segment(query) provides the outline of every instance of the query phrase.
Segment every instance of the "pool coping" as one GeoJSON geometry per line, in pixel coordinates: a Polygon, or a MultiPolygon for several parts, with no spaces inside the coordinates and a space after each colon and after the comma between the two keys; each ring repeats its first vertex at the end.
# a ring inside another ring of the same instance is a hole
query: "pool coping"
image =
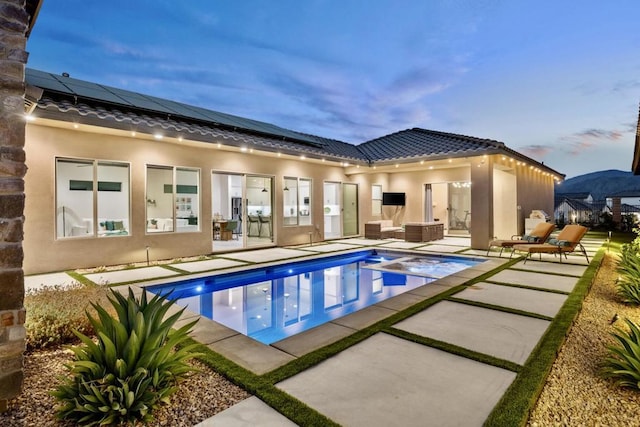
{"type": "MultiPolygon", "coordinates": [[[[470,281],[509,262],[509,259],[475,255],[434,253],[433,255],[445,257],[450,256],[483,260],[482,263],[408,291],[295,335],[268,345],[261,343],[219,323],[186,309],[185,309],[176,324],[176,328],[198,319],[191,334],[192,338],[240,366],[258,375],[262,375],[329,344],[334,343],[425,300],[432,298],[454,287],[470,281]]],[[[238,266],[212,271],[193,273],[180,276],[179,280],[188,280],[242,271],[252,268],[262,268],[290,263],[291,259],[281,260],[238,266]]],[[[373,249],[422,256],[426,255],[424,251],[376,247],[359,247],[346,250],[324,253],[316,253],[294,259],[293,262],[325,258],[338,255],[344,255],[373,249]]],[[[148,287],[173,282],[177,277],[173,277],[146,281],[142,284],[128,284],[112,287],[117,291],[125,293],[130,287],[136,295],[140,295],[148,287]]],[[[183,309],[175,305],[169,310],[171,314],[183,309]]],[[[146,290],[148,297],[156,295],[146,290]]]]}

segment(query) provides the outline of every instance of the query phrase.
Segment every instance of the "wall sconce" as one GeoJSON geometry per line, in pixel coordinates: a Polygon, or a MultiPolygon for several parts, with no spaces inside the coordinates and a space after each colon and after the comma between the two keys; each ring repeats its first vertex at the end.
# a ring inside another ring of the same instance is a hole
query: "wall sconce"
{"type": "Polygon", "coordinates": [[[283,190],[284,191],[289,191],[289,189],[286,185],[283,190]]]}
{"type": "Polygon", "coordinates": [[[154,206],[156,206],[156,200],[154,199],[147,199],[147,205],[154,206]]]}

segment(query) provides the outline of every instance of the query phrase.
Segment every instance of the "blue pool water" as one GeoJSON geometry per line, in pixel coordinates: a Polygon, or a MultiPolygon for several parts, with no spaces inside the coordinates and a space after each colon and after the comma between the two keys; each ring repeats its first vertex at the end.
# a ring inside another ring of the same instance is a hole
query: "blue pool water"
{"type": "Polygon", "coordinates": [[[178,304],[265,344],[270,344],[436,280],[479,263],[483,260],[451,256],[419,256],[393,252],[368,250],[360,252],[241,271],[147,287],[153,293],[166,294],[171,292],[170,298],[178,304]]]}

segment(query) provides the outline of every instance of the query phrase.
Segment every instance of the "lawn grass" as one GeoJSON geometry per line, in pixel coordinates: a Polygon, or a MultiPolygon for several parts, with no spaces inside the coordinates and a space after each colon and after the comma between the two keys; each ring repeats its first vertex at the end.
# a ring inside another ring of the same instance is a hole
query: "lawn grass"
{"type": "MultiPolygon", "coordinates": [[[[471,285],[481,282],[521,261],[520,257],[511,260],[500,267],[427,300],[421,302],[376,323],[341,340],[296,359],[289,363],[266,374],[259,376],[239,366],[204,346],[196,350],[202,353],[201,360],[236,384],[242,387],[294,422],[302,426],[333,426],[337,424],[300,401],[277,388],[275,384],[314,366],[377,333],[388,333],[406,339],[516,372],[517,377],[494,408],[484,426],[524,426],[543,388],[550,370],[574,320],[580,310],[606,252],[619,252],[621,245],[630,242],[635,236],[623,233],[614,233],[610,242],[604,232],[598,238],[604,238],[607,243],[597,252],[585,273],[578,281],[575,287],[524,365],[520,366],[511,362],[484,355],[450,344],[414,335],[394,328],[393,325],[424,310],[428,307],[445,299],[460,302],[453,295],[471,285]]],[[[545,316],[494,307],[486,307],[551,320],[545,316]]],[[[587,235],[594,236],[595,232],[587,235]]]]}
{"type": "Polygon", "coordinates": [[[498,403],[486,421],[485,426],[524,426],[541,392],[550,370],[575,318],[581,309],[582,303],[592,284],[605,252],[602,248],[596,255],[594,260],[589,268],[578,282],[575,288],[551,324],[547,332],[531,354],[527,362],[515,380],[498,403]]]}
{"type": "MultiPolygon", "coordinates": [[[[563,344],[576,317],[580,311],[584,300],[593,282],[607,250],[604,246],[596,254],[590,265],[578,282],[563,306],[555,317],[545,334],[533,351],[517,377],[494,408],[484,425],[493,427],[504,426],[512,427],[525,425],[535,405],[558,353],[563,344]]],[[[625,236],[622,240],[618,239],[609,246],[609,250],[613,247],[619,248],[626,240],[625,236]]]]}

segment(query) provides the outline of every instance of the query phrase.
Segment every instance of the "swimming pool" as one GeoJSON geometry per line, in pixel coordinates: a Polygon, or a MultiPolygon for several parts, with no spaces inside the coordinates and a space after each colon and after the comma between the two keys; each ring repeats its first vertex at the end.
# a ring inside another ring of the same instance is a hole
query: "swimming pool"
{"type": "Polygon", "coordinates": [[[177,304],[211,319],[265,344],[270,344],[429,283],[484,261],[479,259],[450,256],[410,255],[405,253],[370,250],[241,271],[147,287],[149,291],[163,295],[171,292],[170,299],[175,300],[177,304]]]}

